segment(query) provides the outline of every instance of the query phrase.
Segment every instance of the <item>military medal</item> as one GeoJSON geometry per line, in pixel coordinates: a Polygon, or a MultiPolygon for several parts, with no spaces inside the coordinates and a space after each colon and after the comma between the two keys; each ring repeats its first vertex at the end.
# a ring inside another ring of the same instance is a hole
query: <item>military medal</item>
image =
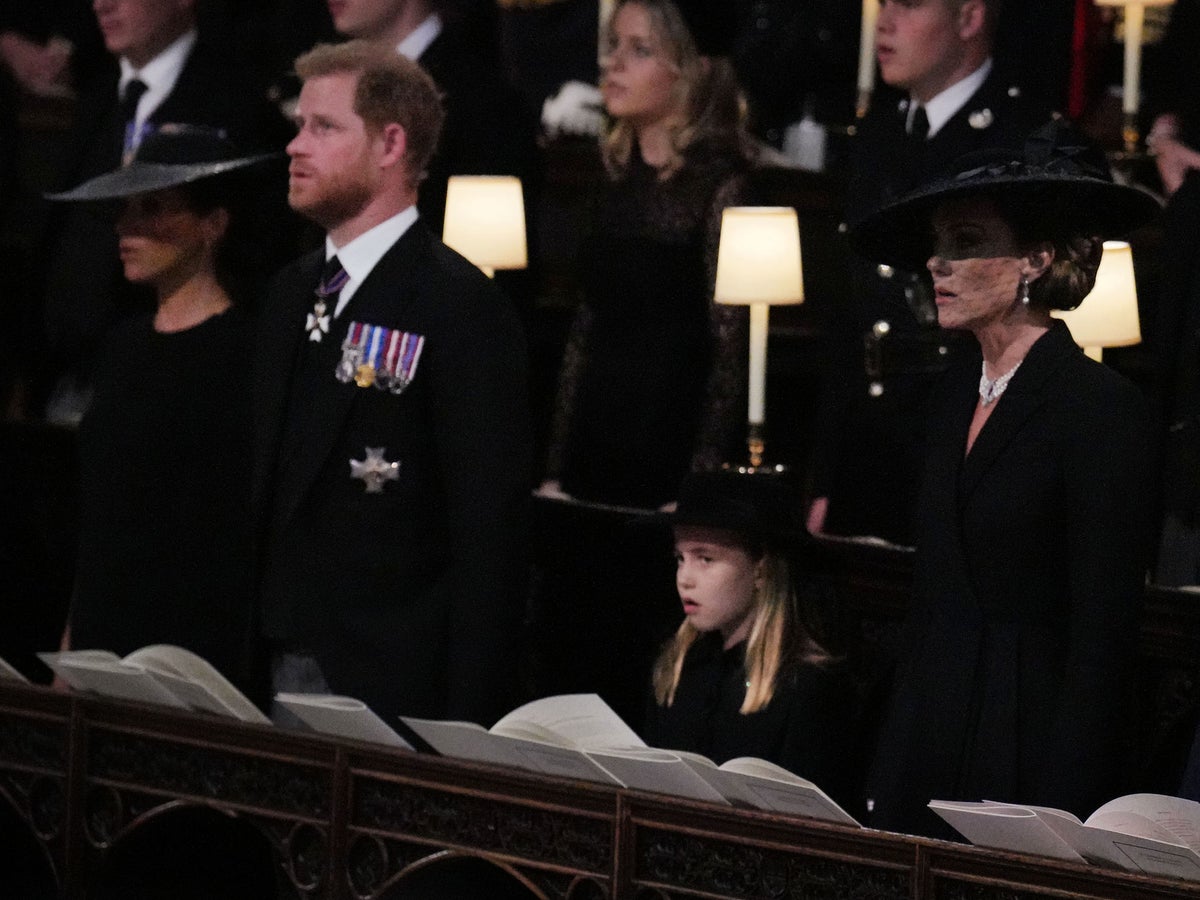
{"type": "Polygon", "coordinates": [[[351,478],[362,479],[366,493],[381,493],[386,482],[398,480],[399,476],[400,461],[387,461],[384,456],[386,449],[381,447],[365,447],[365,460],[349,460],[351,478]]]}
{"type": "Polygon", "coordinates": [[[352,322],[342,343],[342,357],[335,369],[335,376],[341,383],[349,383],[354,377],[363,356],[363,345],[368,330],[362,323],[352,322]]]}
{"type": "Polygon", "coordinates": [[[335,370],[335,378],[344,383],[354,382],[360,388],[372,387],[397,395],[403,392],[413,380],[425,340],[424,335],[358,322],[351,322],[342,345],[342,356],[335,370]]]}
{"type": "Polygon", "coordinates": [[[392,365],[391,378],[388,387],[390,392],[397,395],[403,392],[413,380],[425,340],[423,335],[405,332],[400,337],[395,361],[392,365]]]}

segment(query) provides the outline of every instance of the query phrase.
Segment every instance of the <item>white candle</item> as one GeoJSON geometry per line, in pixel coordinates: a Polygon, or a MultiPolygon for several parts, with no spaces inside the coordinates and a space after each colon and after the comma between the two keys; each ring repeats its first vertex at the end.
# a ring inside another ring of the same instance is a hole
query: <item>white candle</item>
{"type": "Polygon", "coordinates": [[[1126,114],[1135,114],[1139,106],[1140,80],[1140,60],[1144,19],[1144,6],[1139,3],[1130,3],[1125,8],[1123,110],[1126,114]]]}
{"type": "Polygon", "coordinates": [[[607,48],[606,31],[607,27],[615,8],[616,0],[599,0],[598,5],[598,58],[602,60],[607,55],[607,48]]]}
{"type": "Polygon", "coordinates": [[[769,303],[751,303],[750,308],[749,364],[748,422],[753,425],[762,425],[765,420],[765,390],[769,303]]]}
{"type": "Polygon", "coordinates": [[[863,0],[861,22],[860,50],[857,86],[860,95],[870,94],[873,89],[875,66],[875,42],[876,24],[879,11],[879,0],[863,0]]]}

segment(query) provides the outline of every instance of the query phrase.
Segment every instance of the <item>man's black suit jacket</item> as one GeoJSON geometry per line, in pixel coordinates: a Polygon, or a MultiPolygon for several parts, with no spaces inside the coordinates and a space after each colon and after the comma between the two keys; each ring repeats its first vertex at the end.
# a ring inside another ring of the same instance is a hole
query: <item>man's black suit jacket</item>
{"type": "Polygon", "coordinates": [[[324,254],[312,253],[280,272],[268,296],[255,368],[256,451],[255,502],[263,544],[263,599],[270,633],[283,623],[300,649],[315,655],[332,690],[359,697],[385,718],[400,714],[491,722],[510,706],[515,672],[514,648],[521,611],[522,557],[530,482],[530,432],[523,332],[509,303],[476,268],[440,243],[419,220],[383,257],[350,300],[322,343],[325,355],[301,440],[289,439],[289,384],[298,353],[311,351],[304,328],[324,254]],[[351,321],[423,335],[426,341],[411,385],[400,395],[336,380],[333,371],[351,321]],[[362,480],[351,479],[351,460],[364,460],[368,448],[381,448],[385,460],[399,462],[398,478],[378,493],[366,493],[362,480]],[[300,449],[281,461],[289,442],[300,449]]]}

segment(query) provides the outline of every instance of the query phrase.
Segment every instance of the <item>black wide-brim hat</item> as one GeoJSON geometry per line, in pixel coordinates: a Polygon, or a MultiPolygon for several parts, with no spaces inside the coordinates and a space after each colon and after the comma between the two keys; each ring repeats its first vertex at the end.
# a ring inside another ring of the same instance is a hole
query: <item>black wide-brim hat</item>
{"type": "Polygon", "coordinates": [[[279,152],[241,156],[222,130],[198,125],[169,123],[161,125],[143,139],[130,162],[115,170],[95,177],[65,192],[46,194],[47,199],[59,201],[98,201],[118,199],[138,194],[167,189],[234,172],[262,162],[280,157],[279,152]]]}
{"type": "Polygon", "coordinates": [[[857,250],[869,259],[910,271],[922,271],[933,250],[931,219],[936,209],[948,200],[978,196],[993,197],[1003,210],[1025,205],[1050,211],[1056,230],[1107,239],[1121,236],[1151,220],[1162,207],[1158,199],[1145,191],[1113,182],[1102,153],[1082,138],[1065,120],[1055,119],[1031,133],[1022,148],[991,149],[963,155],[948,167],[946,173],[865,217],[851,229],[851,239],[857,250]]]}

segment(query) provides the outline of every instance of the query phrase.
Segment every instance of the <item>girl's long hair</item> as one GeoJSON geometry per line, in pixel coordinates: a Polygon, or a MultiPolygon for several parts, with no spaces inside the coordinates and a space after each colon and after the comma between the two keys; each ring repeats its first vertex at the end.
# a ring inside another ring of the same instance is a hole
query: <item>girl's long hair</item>
{"type": "MultiPolygon", "coordinates": [[[[687,153],[699,145],[747,157],[752,154],[752,143],[746,130],[747,107],[740,90],[732,64],[724,57],[701,57],[686,23],[673,0],[620,0],[614,12],[629,3],[635,3],[647,11],[654,31],[679,73],[673,92],[682,115],[668,123],[671,139],[672,156],[662,173],[669,177],[683,167],[687,153]]],[[[618,179],[627,172],[636,138],[634,126],[626,120],[614,119],[601,140],[601,157],[610,176],[618,179]]]]}
{"type": "MultiPolygon", "coordinates": [[[[761,561],[761,578],[754,591],[753,621],[745,653],[746,695],[739,712],[743,714],[757,712],[769,704],[782,673],[795,664],[824,665],[832,660],[832,655],[815,640],[808,624],[802,621],[787,557],[770,549],[755,554],[761,561]]],[[[659,706],[672,706],[688,650],[701,633],[686,619],[659,655],[653,670],[653,689],[659,706]]]]}

